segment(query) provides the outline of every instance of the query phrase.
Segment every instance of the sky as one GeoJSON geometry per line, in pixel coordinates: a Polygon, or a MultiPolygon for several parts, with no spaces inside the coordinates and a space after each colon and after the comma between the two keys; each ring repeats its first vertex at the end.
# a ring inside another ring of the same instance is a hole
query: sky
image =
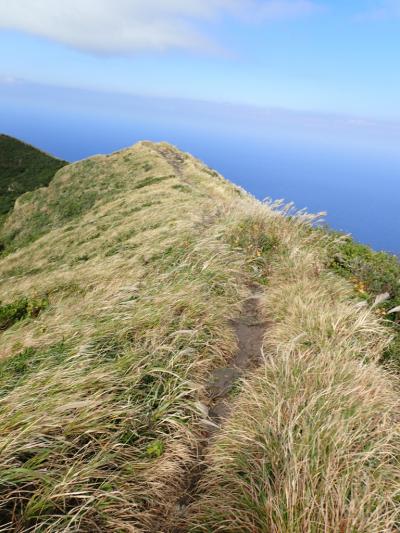
{"type": "Polygon", "coordinates": [[[365,119],[400,121],[399,85],[400,81],[400,0],[77,0],[19,0],[15,2],[0,0],[0,84],[35,83],[42,85],[159,97],[179,98],[317,113],[330,113],[365,119]]]}

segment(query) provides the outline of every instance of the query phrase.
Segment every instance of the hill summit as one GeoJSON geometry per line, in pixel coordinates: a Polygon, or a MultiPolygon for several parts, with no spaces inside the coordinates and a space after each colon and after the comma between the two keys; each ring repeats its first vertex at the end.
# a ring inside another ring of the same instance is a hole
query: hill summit
{"type": "Polygon", "coordinates": [[[0,528],[5,531],[256,532],[387,532],[396,530],[400,520],[398,504],[400,435],[397,378],[380,363],[392,344],[393,332],[382,319],[382,299],[374,304],[347,273],[349,248],[336,249],[344,239],[314,227],[315,217],[281,204],[262,203],[195,158],[166,143],[141,142],[128,149],[63,166],[47,186],[21,195],[4,223],[0,237],[4,247],[0,262],[0,528]]]}

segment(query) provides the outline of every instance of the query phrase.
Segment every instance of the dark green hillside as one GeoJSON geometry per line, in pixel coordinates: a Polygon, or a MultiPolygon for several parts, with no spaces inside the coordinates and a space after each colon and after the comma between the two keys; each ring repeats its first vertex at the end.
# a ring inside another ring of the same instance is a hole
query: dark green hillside
{"type": "Polygon", "coordinates": [[[17,197],[26,192],[31,191],[39,187],[48,185],[57,170],[64,166],[66,162],[53,157],[27,144],[7,135],[0,134],[0,218],[11,210],[17,197]]]}

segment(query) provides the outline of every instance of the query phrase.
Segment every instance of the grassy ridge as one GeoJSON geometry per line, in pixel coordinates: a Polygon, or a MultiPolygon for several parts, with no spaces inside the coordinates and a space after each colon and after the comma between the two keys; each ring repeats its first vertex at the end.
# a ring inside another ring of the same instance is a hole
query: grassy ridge
{"type": "Polygon", "coordinates": [[[64,167],[48,188],[24,196],[3,229],[9,252],[0,261],[0,297],[8,321],[0,335],[0,350],[4,357],[0,365],[0,525],[12,531],[207,531],[302,532],[306,531],[379,532],[395,530],[398,525],[399,450],[398,395],[394,377],[377,364],[390,344],[392,331],[370,303],[362,307],[352,279],[344,279],[332,270],[335,242],[332,236],[310,230],[311,217],[301,214],[287,218],[276,206],[263,205],[188,155],[165,144],[140,143],[129,150],[64,167]],[[207,426],[210,401],[205,390],[212,369],[228,365],[237,343],[228,320],[236,316],[253,283],[263,287],[262,310],[269,325],[264,342],[264,359],[256,370],[235,386],[230,399],[232,414],[206,450],[206,467],[194,503],[187,508],[181,506],[188,483],[188,473],[199,466],[198,450],[207,426]],[[45,302],[38,313],[25,312],[29,302],[45,302]]]}
{"type": "Polygon", "coordinates": [[[15,200],[23,193],[37,189],[39,187],[47,186],[54,175],[66,162],[55,158],[25,143],[6,135],[0,134],[0,217],[6,215],[13,207],[15,200]]]}
{"type": "MultiPolygon", "coordinates": [[[[211,369],[224,361],[234,349],[235,340],[225,318],[235,313],[244,287],[239,282],[244,259],[220,239],[229,202],[236,193],[234,187],[215,179],[213,184],[201,166],[190,159],[185,166],[185,187],[190,187],[191,194],[176,187],[182,179],[146,180],[145,162],[151,157],[158,176],[172,173],[168,163],[151,148],[143,144],[111,157],[128,184],[117,194],[99,196],[97,203],[74,217],[60,220],[57,212],[51,212],[48,219],[53,229],[1,260],[1,295],[17,302],[22,297],[45,297],[49,305],[38,315],[13,323],[0,337],[2,353],[9,355],[2,367],[0,423],[1,435],[0,515],[3,526],[25,530],[36,527],[43,531],[116,531],[134,527],[144,531],[169,521],[183,490],[186,471],[196,459],[196,443],[202,431],[204,412],[201,402],[204,382],[211,369]]],[[[37,195],[57,195],[55,189],[63,186],[66,172],[72,187],[79,174],[75,165],[54,180],[51,191],[39,191],[37,195]]],[[[95,185],[111,184],[106,157],[91,164],[97,168],[95,185]]],[[[20,210],[34,211],[33,201],[40,207],[42,198],[34,195],[29,202],[22,202],[20,210]]],[[[19,224],[18,217],[10,217],[10,224],[19,224]]],[[[78,165],[83,171],[89,166],[84,163],[78,165]]],[[[93,182],[88,173],[88,188],[93,182]]]]}

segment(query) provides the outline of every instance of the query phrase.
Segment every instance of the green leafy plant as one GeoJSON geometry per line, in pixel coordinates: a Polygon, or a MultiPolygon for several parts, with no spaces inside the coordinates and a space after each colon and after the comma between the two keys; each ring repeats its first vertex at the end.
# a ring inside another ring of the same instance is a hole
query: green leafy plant
{"type": "Polygon", "coordinates": [[[356,242],[349,237],[341,237],[335,232],[333,238],[328,247],[328,263],[330,268],[341,276],[349,280],[353,284],[356,294],[374,306],[376,314],[386,319],[391,326],[395,339],[383,355],[383,361],[393,363],[400,369],[400,312],[391,312],[400,305],[400,263],[397,257],[388,253],[374,251],[370,247],[356,242]]]}
{"type": "Polygon", "coordinates": [[[40,312],[48,306],[48,299],[28,299],[24,297],[5,305],[0,305],[0,331],[4,330],[10,327],[15,323],[26,318],[33,318],[39,315],[40,312]]]}
{"type": "Polygon", "coordinates": [[[164,444],[161,440],[157,439],[147,446],[146,451],[146,456],[150,458],[157,458],[161,456],[164,452],[164,444]]]}

